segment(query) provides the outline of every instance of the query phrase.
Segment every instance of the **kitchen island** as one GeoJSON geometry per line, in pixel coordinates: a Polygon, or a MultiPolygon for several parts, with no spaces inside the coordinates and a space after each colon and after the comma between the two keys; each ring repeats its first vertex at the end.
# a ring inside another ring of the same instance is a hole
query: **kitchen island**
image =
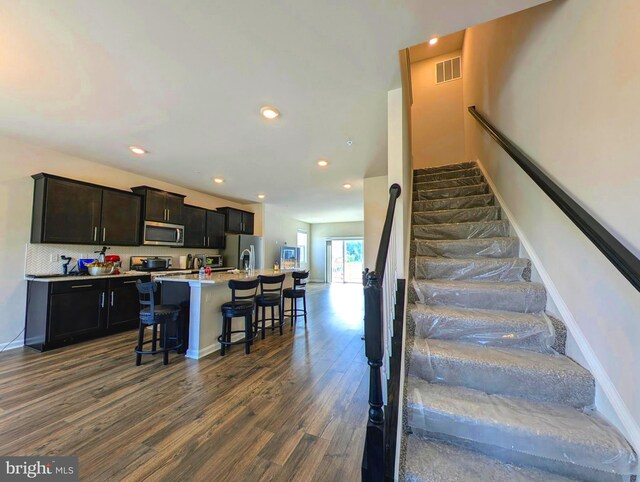
{"type": "MultiPolygon", "coordinates": [[[[222,316],[221,307],[223,303],[231,301],[231,291],[228,287],[228,280],[251,280],[260,275],[272,276],[285,273],[284,289],[293,285],[291,273],[297,270],[254,270],[250,272],[241,271],[236,273],[213,273],[202,278],[198,274],[166,276],[159,276],[154,280],[161,283],[163,304],[174,304],[182,307],[183,322],[188,328],[188,348],[186,352],[186,357],[194,359],[201,358],[220,349],[220,345],[217,339],[222,330],[222,316]]],[[[239,318],[233,320],[233,330],[243,329],[244,319],[239,318]]],[[[243,334],[234,334],[232,341],[242,340],[243,334]]]]}

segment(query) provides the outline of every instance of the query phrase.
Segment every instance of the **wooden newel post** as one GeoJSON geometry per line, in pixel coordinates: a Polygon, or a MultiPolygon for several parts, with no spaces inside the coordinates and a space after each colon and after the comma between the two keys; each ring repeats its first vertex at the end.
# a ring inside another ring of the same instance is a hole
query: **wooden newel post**
{"type": "Polygon", "coordinates": [[[381,289],[376,273],[369,271],[366,275],[366,285],[364,289],[365,321],[365,353],[370,367],[369,406],[366,444],[363,460],[363,481],[384,481],[384,417],[381,368],[384,354],[382,330],[382,306],[381,289]]]}

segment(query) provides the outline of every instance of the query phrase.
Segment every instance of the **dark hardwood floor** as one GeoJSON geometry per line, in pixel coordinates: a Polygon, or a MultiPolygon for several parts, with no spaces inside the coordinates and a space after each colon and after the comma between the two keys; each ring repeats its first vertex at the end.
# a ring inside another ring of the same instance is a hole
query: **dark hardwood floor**
{"type": "Polygon", "coordinates": [[[269,332],[266,339],[255,342],[251,355],[245,355],[242,346],[234,346],[225,358],[216,353],[196,362],[172,353],[169,366],[163,366],[161,356],[143,358],[143,365],[136,368],[133,350],[136,335],[133,331],[45,353],[19,349],[0,354],[0,455],[78,455],[81,480],[252,481],[266,480],[327,481],[358,481],[367,414],[368,374],[362,339],[362,287],[358,285],[310,285],[308,294],[309,322],[306,328],[301,318],[294,329],[287,325],[283,336],[269,332]]]}

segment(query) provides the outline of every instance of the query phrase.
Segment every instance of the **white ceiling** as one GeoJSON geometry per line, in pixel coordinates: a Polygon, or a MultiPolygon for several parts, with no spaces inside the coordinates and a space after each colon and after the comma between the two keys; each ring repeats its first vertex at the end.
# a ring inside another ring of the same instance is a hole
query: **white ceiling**
{"type": "Polygon", "coordinates": [[[40,145],[216,195],[255,203],[258,192],[266,193],[265,201],[283,207],[292,216],[311,223],[362,220],[362,178],[386,174],[386,92],[399,86],[398,50],[427,40],[431,35],[459,31],[465,27],[538,4],[544,0],[287,0],[189,0],[0,0],[0,134],[18,137],[40,145]],[[283,114],[277,121],[266,123],[258,114],[261,105],[275,105],[283,114]],[[142,159],[128,154],[127,145],[141,145],[151,152],[142,159]],[[327,170],[316,168],[318,158],[327,158],[331,164],[327,170]],[[210,182],[214,175],[227,179],[221,187],[210,182]],[[341,187],[347,180],[355,187],[349,192],[341,187]]]}

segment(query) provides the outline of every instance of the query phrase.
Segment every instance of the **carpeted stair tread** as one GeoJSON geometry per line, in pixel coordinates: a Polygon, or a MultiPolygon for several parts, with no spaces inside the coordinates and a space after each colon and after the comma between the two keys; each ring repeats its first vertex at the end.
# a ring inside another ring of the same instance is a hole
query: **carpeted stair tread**
{"type": "Polygon", "coordinates": [[[477,167],[477,163],[473,161],[468,161],[470,162],[465,162],[435,167],[427,168],[414,169],[414,177],[416,176],[435,173],[466,169],[477,167]]]}
{"type": "Polygon", "coordinates": [[[546,290],[542,284],[530,282],[491,282],[469,281],[429,280],[417,280],[413,279],[413,287],[419,299],[426,304],[445,305],[467,308],[474,308],[511,311],[526,313],[535,313],[544,311],[546,304],[546,290]]]}
{"type": "Polygon", "coordinates": [[[449,187],[438,189],[434,189],[422,191],[418,191],[414,190],[412,200],[415,201],[419,201],[439,199],[471,196],[483,194],[487,194],[489,191],[488,185],[484,182],[473,185],[465,186],[449,187]]]}
{"type": "Polygon", "coordinates": [[[416,338],[411,352],[410,375],[417,376],[428,381],[471,388],[490,393],[524,398],[535,401],[552,403],[579,408],[593,405],[595,395],[595,382],[590,372],[565,356],[552,353],[547,354],[512,348],[487,347],[455,341],[416,338]]]}
{"type": "Polygon", "coordinates": [[[404,472],[406,482],[479,482],[483,481],[504,482],[575,482],[579,479],[569,478],[530,467],[522,467],[504,463],[492,457],[442,441],[423,438],[416,435],[408,435],[406,453],[407,461],[405,465],[404,472]]]}
{"type": "Polygon", "coordinates": [[[530,260],[522,258],[486,258],[456,259],[439,257],[417,256],[414,261],[415,279],[435,279],[481,281],[498,281],[502,282],[519,281],[530,281],[530,260]]]}
{"type": "Polygon", "coordinates": [[[436,199],[424,201],[413,201],[413,212],[437,211],[451,209],[460,209],[476,207],[491,206],[495,202],[493,194],[481,194],[476,195],[452,198],[436,199]]]}
{"type": "MultiPolygon", "coordinates": [[[[589,468],[624,474],[636,473],[637,467],[637,457],[622,435],[611,425],[595,413],[555,404],[538,402],[497,395],[490,395],[478,390],[440,384],[431,384],[417,377],[409,376],[407,382],[407,406],[408,426],[416,434],[453,441],[460,440],[484,452],[498,453],[501,459],[509,459],[509,454],[520,456],[524,454],[529,456],[528,462],[545,468],[552,461],[558,462],[568,470],[589,468]]],[[[602,480],[602,478],[591,477],[584,480],[602,480]]]]}
{"type": "Polygon", "coordinates": [[[518,257],[520,244],[518,238],[512,237],[497,237],[495,238],[477,238],[453,240],[427,240],[417,239],[412,242],[412,256],[435,256],[451,258],[491,258],[518,257]]]}
{"type": "Polygon", "coordinates": [[[544,313],[537,313],[533,314],[494,310],[471,309],[459,308],[441,305],[409,304],[408,309],[408,315],[414,326],[415,338],[422,338],[458,341],[486,346],[509,348],[517,348],[548,353],[554,344],[555,336],[550,319],[544,313]]]}
{"type": "Polygon", "coordinates": [[[423,225],[417,224],[413,224],[412,231],[414,239],[443,240],[506,237],[510,235],[510,223],[506,220],[493,220],[491,221],[479,221],[459,223],[427,224],[423,225]]]}
{"type": "Polygon", "coordinates": [[[437,181],[423,182],[414,184],[414,191],[424,191],[455,187],[476,185],[484,182],[483,176],[472,176],[470,177],[457,178],[437,181]]]}
{"type": "Polygon", "coordinates": [[[412,219],[414,223],[419,225],[434,224],[445,224],[471,222],[499,220],[501,216],[501,210],[499,206],[484,206],[482,207],[477,207],[457,209],[448,209],[436,211],[417,212],[413,211],[412,219]]]}
{"type": "Polygon", "coordinates": [[[461,169],[428,174],[423,174],[415,175],[413,179],[414,183],[427,182],[450,179],[453,179],[463,177],[481,176],[482,174],[479,168],[473,167],[474,168],[461,169]]]}

